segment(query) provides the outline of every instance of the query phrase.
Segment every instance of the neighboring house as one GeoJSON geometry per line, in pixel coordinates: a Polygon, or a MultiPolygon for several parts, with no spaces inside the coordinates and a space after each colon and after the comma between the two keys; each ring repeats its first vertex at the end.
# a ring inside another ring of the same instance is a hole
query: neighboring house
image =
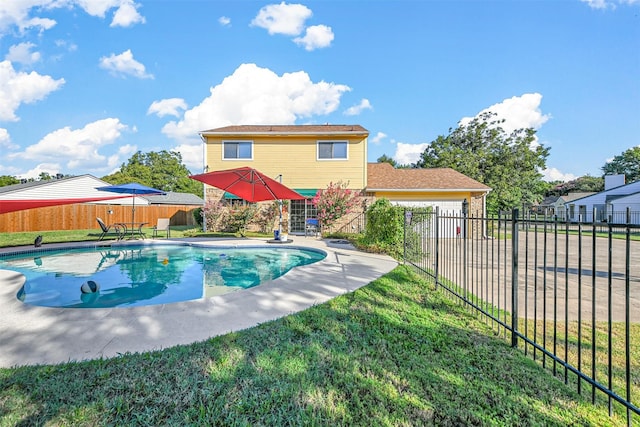
{"type": "Polygon", "coordinates": [[[536,205],[532,206],[532,212],[539,214],[554,215],[557,209],[560,202],[560,196],[546,196],[540,203],[536,205]]]}
{"type": "MultiPolygon", "coordinates": [[[[93,201],[90,203],[117,205],[131,205],[133,198],[104,191],[98,190],[97,188],[112,185],[87,173],[85,175],[55,179],[27,182],[0,187],[0,200],[46,200],[50,199],[111,198],[110,200],[99,200],[93,201]]],[[[135,202],[136,206],[147,205],[150,203],[145,199],[137,196],[135,202]]]]}
{"type": "Polygon", "coordinates": [[[559,220],[565,220],[568,207],[569,209],[569,204],[575,200],[580,199],[595,194],[594,192],[573,192],[563,196],[547,196],[540,204],[535,207],[535,212],[550,217],[557,215],[559,220]]]}
{"type": "MultiPolygon", "coordinates": [[[[469,213],[484,214],[485,197],[490,188],[451,169],[396,169],[386,163],[367,163],[368,131],[359,125],[328,125],[251,125],[231,126],[203,131],[200,135],[205,145],[205,171],[212,171],[247,166],[254,168],[300,193],[309,199],[301,201],[290,201],[290,232],[303,232],[305,219],[316,216],[315,207],[309,202],[319,190],[327,188],[330,183],[343,182],[351,189],[359,191],[371,199],[384,197],[399,205],[436,206],[451,212],[460,213],[465,198],[469,204],[469,213]]],[[[205,199],[233,199],[234,196],[212,187],[206,186],[205,199]]]]}
{"type": "Polygon", "coordinates": [[[153,195],[141,196],[151,205],[190,205],[198,207],[202,207],[204,204],[204,200],[198,196],[191,193],[167,192],[165,195],[153,195]]]}
{"type": "Polygon", "coordinates": [[[640,224],[640,180],[624,185],[624,175],[615,175],[613,176],[605,176],[605,190],[591,195],[573,200],[567,203],[568,219],[572,221],[588,222],[597,221],[619,223],[627,223],[627,208],[631,214],[629,219],[632,224],[640,224]]]}

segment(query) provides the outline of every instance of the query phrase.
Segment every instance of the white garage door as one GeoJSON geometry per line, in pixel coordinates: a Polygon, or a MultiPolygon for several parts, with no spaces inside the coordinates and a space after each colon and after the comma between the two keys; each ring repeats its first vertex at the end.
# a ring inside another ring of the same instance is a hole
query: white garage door
{"type": "Polygon", "coordinates": [[[462,200],[458,201],[444,200],[420,201],[410,200],[404,201],[400,200],[396,200],[391,202],[391,204],[406,207],[434,207],[432,208],[439,207],[439,214],[441,217],[438,226],[440,233],[440,237],[456,237],[460,232],[462,224],[460,218],[462,215],[462,200]]]}

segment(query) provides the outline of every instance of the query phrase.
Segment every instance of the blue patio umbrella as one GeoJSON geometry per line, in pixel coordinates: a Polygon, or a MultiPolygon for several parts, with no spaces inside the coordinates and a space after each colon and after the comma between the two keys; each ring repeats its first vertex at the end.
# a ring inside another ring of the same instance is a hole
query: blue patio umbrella
{"type": "Polygon", "coordinates": [[[132,214],[132,224],[135,223],[135,196],[144,195],[167,195],[164,191],[146,186],[135,182],[123,184],[110,185],[112,186],[97,187],[97,190],[123,194],[129,194],[133,195],[132,214]]]}

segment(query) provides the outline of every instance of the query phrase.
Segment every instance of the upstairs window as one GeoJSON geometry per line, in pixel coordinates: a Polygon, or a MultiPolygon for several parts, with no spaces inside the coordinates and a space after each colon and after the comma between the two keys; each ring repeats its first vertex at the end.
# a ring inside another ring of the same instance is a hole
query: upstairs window
{"type": "Polygon", "coordinates": [[[223,141],[223,159],[226,160],[242,159],[243,160],[252,160],[252,141],[223,141]]]}
{"type": "Polygon", "coordinates": [[[318,160],[333,160],[337,159],[342,160],[347,160],[347,141],[319,141],[318,144],[318,160]]]}

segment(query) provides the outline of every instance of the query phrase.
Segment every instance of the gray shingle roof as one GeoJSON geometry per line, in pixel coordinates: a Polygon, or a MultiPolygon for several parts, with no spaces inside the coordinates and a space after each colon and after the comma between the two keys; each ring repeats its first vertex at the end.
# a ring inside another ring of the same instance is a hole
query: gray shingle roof
{"type": "Polygon", "coordinates": [[[152,204],[159,204],[182,205],[191,205],[204,206],[204,200],[196,195],[190,193],[168,192],[167,191],[166,195],[153,195],[145,196],[143,197],[152,204]]]}
{"type": "Polygon", "coordinates": [[[448,168],[412,169],[396,169],[388,163],[368,163],[367,179],[367,191],[379,190],[467,190],[482,191],[486,192],[491,191],[489,187],[467,176],[452,169],[448,168]]]}
{"type": "Polygon", "coordinates": [[[293,135],[314,134],[337,135],[357,134],[366,136],[370,133],[368,130],[359,125],[334,125],[327,124],[323,125],[234,125],[202,131],[201,134],[208,135],[293,135]]]}

